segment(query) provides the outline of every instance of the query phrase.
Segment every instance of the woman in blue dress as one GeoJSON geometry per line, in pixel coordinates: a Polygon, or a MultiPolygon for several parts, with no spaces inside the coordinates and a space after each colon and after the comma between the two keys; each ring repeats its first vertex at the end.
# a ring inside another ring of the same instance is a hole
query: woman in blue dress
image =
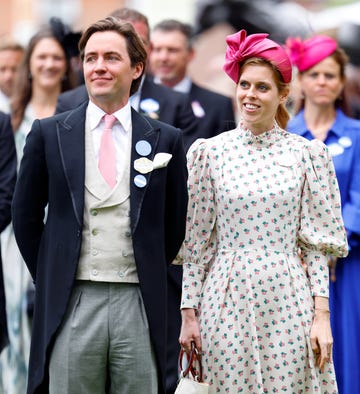
{"type": "Polygon", "coordinates": [[[340,394],[351,394],[360,393],[360,288],[359,284],[360,274],[360,121],[351,118],[346,115],[345,101],[343,97],[347,56],[334,39],[326,36],[316,35],[306,40],[294,39],[287,39],[287,49],[293,64],[298,69],[297,84],[302,96],[295,114],[288,124],[287,130],[309,139],[317,138],[324,142],[332,154],[341,194],[343,220],[347,231],[350,251],[346,258],[338,259],[332,258],[329,264],[332,280],[330,288],[330,314],[334,341],[333,356],[339,391],[340,394]]]}

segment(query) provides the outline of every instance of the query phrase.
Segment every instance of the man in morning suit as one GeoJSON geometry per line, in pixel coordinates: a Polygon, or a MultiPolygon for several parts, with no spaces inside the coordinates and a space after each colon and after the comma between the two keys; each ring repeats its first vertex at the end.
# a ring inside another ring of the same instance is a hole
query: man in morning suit
{"type": "MultiPolygon", "coordinates": [[[[4,230],[11,221],[11,205],[16,178],[17,162],[16,152],[13,133],[10,121],[10,116],[0,111],[0,233],[4,230]]],[[[0,353],[8,343],[5,294],[3,279],[3,274],[1,256],[0,252],[0,353]]]]}
{"type": "MultiPolygon", "coordinates": [[[[182,130],[184,142],[188,136],[194,135],[197,125],[197,119],[193,113],[188,95],[173,90],[164,86],[154,83],[151,77],[144,72],[138,91],[131,96],[130,100],[132,107],[142,114],[154,119],[162,121],[182,130]]],[[[180,333],[181,321],[180,307],[182,276],[182,266],[178,265],[170,265],[168,268],[168,335],[167,351],[166,394],[172,394],[175,390],[178,379],[178,357],[180,350],[178,339],[180,333]]],[[[123,7],[113,11],[110,16],[114,16],[120,20],[131,23],[143,42],[148,55],[151,51],[150,42],[150,29],[148,19],[145,15],[134,9],[123,7]]],[[[57,113],[74,108],[84,102],[88,102],[88,94],[85,86],[81,86],[70,91],[62,93],[58,98],[57,113]]]]}
{"type": "Polygon", "coordinates": [[[93,24],[83,34],[79,44],[84,71],[84,78],[90,100],[77,108],[34,123],[26,141],[13,201],[13,225],[19,248],[35,281],[36,299],[27,393],[73,394],[84,393],[165,393],[167,309],[166,284],[167,266],[175,257],[183,240],[187,202],[186,177],[186,163],[181,131],[163,123],[143,116],[130,107],[129,98],[137,89],[145,68],[146,50],[131,24],[109,17],[93,24]],[[45,224],[44,217],[46,205],[48,210],[45,224]]]}
{"type": "Polygon", "coordinates": [[[192,133],[187,133],[184,137],[185,149],[187,150],[193,141],[199,138],[208,138],[235,127],[235,123],[233,106],[231,98],[225,96],[199,86],[187,75],[187,69],[189,64],[193,58],[195,53],[192,44],[193,34],[193,30],[190,25],[174,20],[164,20],[156,25],[151,34],[151,39],[152,49],[150,55],[150,67],[151,71],[154,75],[155,82],[171,88],[176,91],[185,93],[189,95],[193,111],[198,120],[198,124],[192,133]]]}

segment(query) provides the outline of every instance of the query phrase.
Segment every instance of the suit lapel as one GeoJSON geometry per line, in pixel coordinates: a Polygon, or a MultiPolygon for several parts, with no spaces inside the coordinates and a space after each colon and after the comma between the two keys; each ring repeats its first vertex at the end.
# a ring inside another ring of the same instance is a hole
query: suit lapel
{"type": "Polygon", "coordinates": [[[151,180],[152,172],[146,174],[142,174],[134,169],[134,161],[142,157],[145,157],[152,161],[153,159],[157,148],[159,136],[159,129],[154,128],[147,119],[139,114],[134,110],[132,110],[132,142],[130,166],[130,192],[131,214],[131,223],[132,231],[135,232],[139,219],[143,200],[147,189],[151,180]],[[149,143],[151,147],[151,151],[149,155],[144,156],[139,149],[136,149],[136,144],[140,141],[145,141],[149,143]],[[143,180],[140,183],[136,180],[143,180]]]}
{"type": "MultiPolygon", "coordinates": [[[[70,112],[68,116],[57,124],[57,133],[62,164],[67,181],[76,217],[80,226],[82,222],[84,203],[85,161],[85,123],[87,102],[78,108],[70,112]]],[[[132,231],[134,232],[138,223],[142,205],[145,194],[151,180],[152,172],[145,174],[140,174],[134,167],[134,161],[145,156],[136,150],[136,144],[140,141],[147,141],[151,147],[151,153],[145,157],[153,161],[157,147],[159,136],[159,129],[153,127],[145,117],[132,110],[132,139],[130,169],[130,182],[131,222],[132,231]],[[144,176],[144,187],[137,186],[135,179],[138,176],[144,176]]]]}
{"type": "Polygon", "coordinates": [[[57,136],[62,164],[68,185],[75,214],[79,225],[82,225],[83,212],[84,206],[84,194],[85,172],[85,123],[87,103],[84,104],[70,112],[68,116],[63,120],[57,123],[57,136]]]}

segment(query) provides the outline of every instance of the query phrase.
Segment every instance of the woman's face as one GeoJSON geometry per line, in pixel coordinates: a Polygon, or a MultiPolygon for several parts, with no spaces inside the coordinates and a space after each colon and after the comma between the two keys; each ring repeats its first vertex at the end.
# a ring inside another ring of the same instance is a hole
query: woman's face
{"type": "Polygon", "coordinates": [[[340,66],[333,57],[328,57],[308,70],[299,75],[300,86],[305,98],[305,101],[319,106],[323,106],[334,105],[335,101],[340,95],[344,87],[344,82],[340,74],[340,66]]]}
{"type": "Polygon", "coordinates": [[[33,83],[38,85],[39,87],[47,89],[50,88],[55,88],[61,85],[61,81],[65,74],[67,65],[64,51],[58,42],[52,38],[42,38],[36,45],[30,58],[30,71],[33,83]]]}
{"type": "Polygon", "coordinates": [[[242,70],[236,92],[237,103],[244,125],[248,128],[255,134],[260,134],[272,128],[274,124],[275,117],[279,104],[285,102],[288,93],[281,95],[279,91],[274,78],[274,73],[270,66],[264,65],[247,64],[242,70]]]}

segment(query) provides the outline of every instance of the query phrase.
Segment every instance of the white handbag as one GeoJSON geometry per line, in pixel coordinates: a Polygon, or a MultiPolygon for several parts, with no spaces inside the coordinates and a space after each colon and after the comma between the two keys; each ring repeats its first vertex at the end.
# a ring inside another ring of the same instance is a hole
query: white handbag
{"type": "Polygon", "coordinates": [[[179,382],[174,394],[208,394],[209,390],[209,385],[203,382],[202,377],[202,369],[201,356],[196,348],[194,343],[192,343],[192,349],[189,356],[185,351],[181,349],[179,357],[179,361],[180,377],[179,382]],[[187,367],[183,370],[182,363],[185,356],[187,360],[187,367]]]}

